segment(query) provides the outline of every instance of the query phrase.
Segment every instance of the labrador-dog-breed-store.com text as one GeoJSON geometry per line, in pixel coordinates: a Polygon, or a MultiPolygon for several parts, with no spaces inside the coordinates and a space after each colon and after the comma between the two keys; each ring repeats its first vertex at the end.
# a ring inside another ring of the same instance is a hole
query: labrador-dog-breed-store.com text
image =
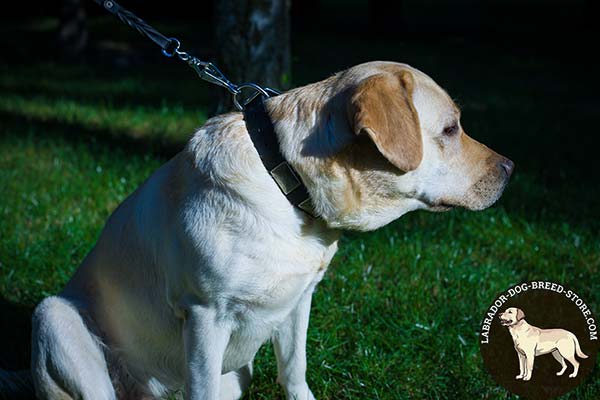
{"type": "Polygon", "coordinates": [[[499,199],[513,171],[513,163],[465,134],[460,122],[460,111],[443,89],[425,74],[405,64],[390,62],[370,62],[353,67],[326,79],[265,100],[265,108],[273,124],[282,155],[306,185],[317,219],[290,204],[266,169],[250,139],[242,113],[235,112],[211,118],[193,136],[182,151],[159,169],[112,213],[96,244],[61,293],[41,301],[33,315],[32,374],[39,399],[103,399],[158,398],[181,388],[188,400],[238,399],[250,382],[253,358],[263,343],[272,341],[277,359],[278,379],[288,399],[314,399],[306,381],[306,338],[312,295],[335,253],[341,230],[375,230],[414,210],[446,211],[456,207],[482,211],[499,199]]]}

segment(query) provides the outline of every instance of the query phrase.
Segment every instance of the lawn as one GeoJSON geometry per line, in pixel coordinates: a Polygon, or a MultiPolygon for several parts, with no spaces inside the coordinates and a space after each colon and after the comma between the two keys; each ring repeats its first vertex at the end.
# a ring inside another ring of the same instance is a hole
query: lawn
{"type": "MultiPolygon", "coordinates": [[[[521,281],[540,279],[561,282],[576,290],[600,316],[600,215],[596,120],[600,105],[596,82],[579,78],[597,74],[599,63],[580,59],[576,50],[561,46],[561,63],[552,48],[462,38],[374,41],[354,35],[343,39],[308,35],[294,36],[293,82],[300,86],[362,61],[381,59],[407,62],[429,74],[455,98],[463,111],[463,124],[468,133],[516,162],[516,172],[504,196],[493,208],[477,213],[460,210],[442,214],[414,212],[373,233],[345,233],[338,252],[314,298],[308,338],[308,383],[319,399],[504,399],[512,397],[485,373],[479,352],[478,331],[484,311],[499,292],[521,281]]],[[[212,88],[184,66],[162,58],[157,50],[131,65],[91,62],[63,63],[44,53],[28,63],[18,59],[0,63],[0,296],[12,305],[34,306],[43,297],[58,292],[93,245],[107,217],[120,202],[181,147],[207,117],[212,88]]],[[[273,351],[266,345],[256,359],[254,380],[246,399],[280,398],[273,351]]],[[[592,400],[600,398],[600,374],[597,367],[584,385],[563,398],[592,400]]],[[[53,25],[53,21],[33,21],[25,26],[30,38],[42,38],[53,25]]],[[[15,24],[2,29],[25,29],[15,24]]],[[[101,28],[103,19],[91,25],[101,28]]]]}

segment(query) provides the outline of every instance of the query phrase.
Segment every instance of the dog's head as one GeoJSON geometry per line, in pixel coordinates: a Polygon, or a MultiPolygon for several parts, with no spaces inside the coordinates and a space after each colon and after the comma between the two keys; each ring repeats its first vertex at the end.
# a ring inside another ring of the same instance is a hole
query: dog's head
{"type": "Polygon", "coordinates": [[[521,320],[525,318],[525,314],[521,309],[514,307],[509,307],[503,312],[499,316],[499,318],[501,325],[509,327],[515,325],[521,320]]]}
{"type": "Polygon", "coordinates": [[[310,98],[311,93],[319,93],[308,108],[320,108],[313,114],[301,115],[304,104],[295,109],[296,121],[304,119],[317,122],[311,134],[304,139],[298,152],[304,156],[295,166],[305,179],[317,211],[331,226],[362,230],[371,230],[384,225],[412,210],[446,211],[456,207],[479,210],[489,207],[500,197],[512,172],[514,163],[466,135],[460,121],[461,113],[447,93],[425,74],[404,64],[385,62],[373,62],[356,66],[327,80],[308,87],[304,93],[291,92],[298,98],[310,98]],[[313,106],[319,102],[325,103],[322,107],[313,106]]]}

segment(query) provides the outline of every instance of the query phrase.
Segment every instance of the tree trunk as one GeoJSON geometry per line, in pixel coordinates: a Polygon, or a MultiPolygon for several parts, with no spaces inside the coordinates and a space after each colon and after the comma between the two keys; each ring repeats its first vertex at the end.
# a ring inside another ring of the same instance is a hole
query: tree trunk
{"type": "MultiPolygon", "coordinates": [[[[291,0],[216,0],[215,5],[215,26],[216,64],[233,83],[253,82],[265,87],[269,87],[280,90],[288,88],[290,83],[290,11],[291,0]]],[[[230,94],[223,89],[215,88],[218,98],[217,105],[213,111],[216,114],[231,110],[233,107],[230,94]]]]}
{"type": "Polygon", "coordinates": [[[62,0],[59,31],[58,36],[59,45],[63,56],[70,58],[75,58],[80,57],[83,53],[87,44],[88,34],[86,23],[86,12],[82,0],[62,0]]]}

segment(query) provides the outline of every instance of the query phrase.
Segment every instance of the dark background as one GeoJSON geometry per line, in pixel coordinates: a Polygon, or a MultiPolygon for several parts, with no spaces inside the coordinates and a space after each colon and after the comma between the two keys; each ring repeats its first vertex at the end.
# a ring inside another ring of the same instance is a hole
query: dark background
{"type": "MultiPolygon", "coordinates": [[[[307,0],[291,2],[292,32],[299,34],[310,32],[338,36],[358,36],[376,40],[434,40],[442,38],[454,37],[487,45],[505,45],[516,53],[539,50],[554,52],[558,60],[565,61],[563,55],[588,49],[588,53],[579,54],[582,60],[591,58],[598,28],[599,2],[591,0],[493,0],[489,1],[463,0],[448,1],[442,0],[406,0],[390,2],[378,0],[307,0]]],[[[193,2],[178,0],[163,2],[135,0],[126,0],[118,3],[154,25],[179,23],[194,26],[193,33],[181,38],[185,43],[189,43],[210,53],[212,41],[214,5],[212,1],[199,1],[193,2]]],[[[20,21],[45,16],[60,16],[61,0],[52,1],[12,2],[5,7],[2,14],[4,29],[8,31],[20,21]]],[[[44,53],[51,48],[52,36],[38,42],[38,49],[33,55],[27,46],[20,45],[28,39],[26,33],[13,31],[14,36],[5,38],[6,45],[14,44],[1,56],[7,61],[16,57],[34,57],[40,52],[44,53]]],[[[93,1],[83,1],[89,19],[108,16],[106,12],[93,1]]],[[[91,29],[90,34],[92,49],[101,41],[108,39],[106,33],[91,29]]],[[[110,37],[124,36],[131,40],[125,29],[114,26],[110,37]]],[[[298,40],[297,35],[292,35],[292,40],[298,40]]]]}
{"type": "MultiPolygon", "coordinates": [[[[331,276],[315,303],[314,325],[325,343],[329,333],[352,336],[359,325],[346,312],[329,321],[318,307],[342,310],[362,304],[363,319],[382,314],[398,320],[403,332],[421,338],[410,315],[421,312],[439,322],[444,330],[457,328],[461,337],[470,338],[493,295],[515,283],[531,279],[547,279],[570,285],[598,310],[599,277],[600,181],[598,177],[600,86],[598,53],[599,1],[385,1],[292,0],[291,19],[292,87],[316,81],[360,62],[382,60],[406,62],[428,74],[449,92],[463,110],[462,124],[470,135],[512,159],[517,166],[511,184],[498,206],[484,214],[455,213],[450,216],[410,216],[372,237],[384,243],[396,233],[410,251],[395,258],[394,251],[373,250],[369,263],[384,262],[381,282],[372,277],[373,286],[344,303],[339,291],[351,284],[331,276]],[[425,294],[423,299],[393,297],[401,286],[425,294]],[[417,256],[430,259],[423,269],[410,269],[417,256]],[[392,306],[375,307],[385,291],[392,306]],[[496,230],[487,230],[492,221],[510,221],[496,230]],[[467,322],[457,322],[455,315],[473,314],[467,322]],[[347,319],[349,327],[328,326],[347,319]],[[333,292],[340,301],[322,298],[333,292]],[[413,242],[423,246],[411,253],[413,242]]],[[[57,37],[61,1],[13,2],[4,5],[0,17],[0,138],[6,154],[28,147],[68,143],[101,159],[105,153],[116,154],[124,169],[150,156],[161,162],[179,150],[194,127],[208,117],[215,90],[178,62],[162,56],[156,46],[88,0],[85,5],[89,38],[85,52],[74,58],[64,55],[57,37]],[[176,138],[154,132],[153,126],[89,126],[66,115],[26,110],[15,99],[41,99],[52,104],[66,100],[92,108],[141,109],[141,120],[150,118],[166,109],[173,115],[196,116],[176,138]]],[[[29,356],[29,320],[32,307],[43,297],[57,292],[89,249],[109,212],[135,187],[133,183],[105,202],[89,200],[100,211],[92,226],[72,234],[63,227],[52,228],[54,204],[70,193],[52,192],[46,210],[40,213],[44,228],[20,226],[30,211],[17,212],[22,194],[19,184],[27,164],[15,176],[4,170],[0,184],[0,241],[0,343],[0,369],[27,368],[29,356]],[[35,239],[20,240],[22,231],[36,239],[51,238],[36,251],[35,239]],[[52,249],[54,259],[46,259],[52,249]]],[[[214,4],[209,1],[124,1],[119,2],[166,35],[180,38],[183,49],[205,60],[214,60],[218,52],[214,39],[214,4]]],[[[400,382],[414,398],[465,398],[460,386],[473,383],[458,362],[427,383],[400,382]]],[[[439,353],[457,357],[455,344],[435,343],[410,355],[436,367],[439,353]]],[[[491,381],[463,389],[474,398],[505,398],[506,392],[493,391],[491,381]]],[[[362,338],[339,339],[338,355],[323,358],[340,364],[353,359],[347,343],[361,343],[362,338]]],[[[376,344],[384,348],[387,327],[377,329],[377,320],[368,326],[376,344]]],[[[363,257],[349,251],[336,256],[337,264],[352,264],[363,257]]],[[[361,248],[366,236],[348,234],[347,248],[361,248]]],[[[593,399],[600,389],[598,372],[594,372],[587,399],[593,399]]],[[[340,377],[339,388],[353,388],[354,377],[340,377]]],[[[391,365],[385,368],[385,377],[400,377],[391,365]]],[[[471,345],[469,354],[478,358],[478,346],[471,345]]],[[[428,377],[427,368],[413,372],[428,377]]],[[[370,386],[385,382],[375,376],[370,386]]],[[[92,183],[97,175],[81,175],[92,183]]],[[[88,197],[99,198],[104,188],[88,197]]],[[[331,386],[321,383],[321,393],[331,386]]],[[[75,200],[88,205],[88,199],[75,200]]]]}

